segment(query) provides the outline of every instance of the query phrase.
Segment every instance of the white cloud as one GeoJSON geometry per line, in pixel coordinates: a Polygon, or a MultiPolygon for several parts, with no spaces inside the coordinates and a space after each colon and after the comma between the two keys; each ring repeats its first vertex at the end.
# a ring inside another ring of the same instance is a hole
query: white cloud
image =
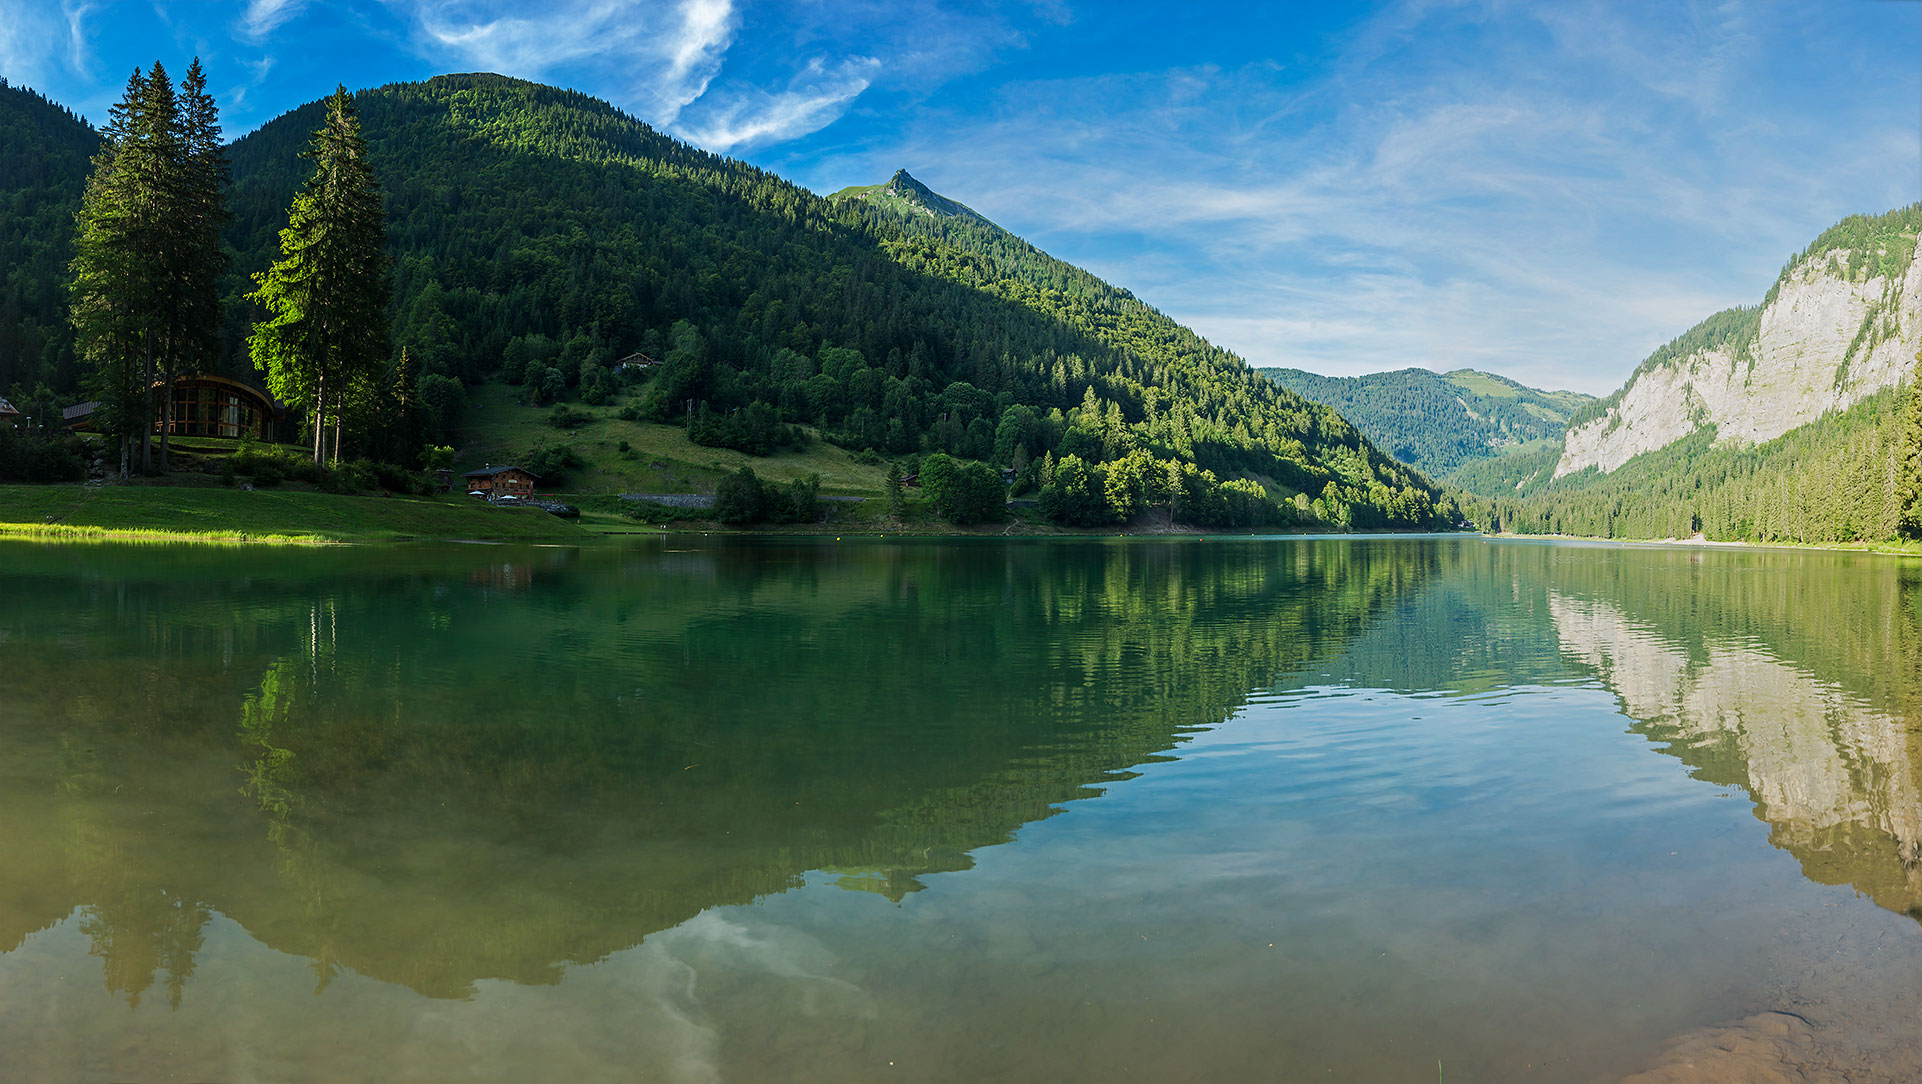
{"type": "Polygon", "coordinates": [[[0,73],[13,82],[29,85],[42,89],[50,73],[47,65],[49,44],[59,40],[64,31],[54,25],[39,6],[23,0],[7,0],[0,3],[0,73]]]}
{"type": "Polygon", "coordinates": [[[819,58],[810,62],[787,89],[775,94],[752,88],[735,94],[726,103],[717,103],[702,112],[700,119],[679,130],[692,142],[723,153],[739,147],[794,138],[817,130],[839,117],[847,104],[866,89],[882,65],[875,58],[857,57],[830,67],[819,58]]]}
{"type": "Polygon", "coordinates": [[[1758,301],[1783,259],[1839,216],[1910,201],[1921,148],[1913,105],[1875,117],[1876,103],[1914,101],[1922,87],[1914,62],[1878,84],[1809,89],[1801,101],[1761,99],[1753,89],[1806,29],[1792,12],[1786,25],[1751,26],[1754,10],[1645,9],[1637,22],[1607,4],[1575,17],[1556,5],[1395,6],[1361,28],[1333,64],[1312,80],[1277,79],[1274,64],[1045,80],[1002,88],[1002,106],[983,117],[932,112],[899,143],[815,171],[824,188],[879,178],[898,165],[1063,257],[1084,264],[1257,363],[1336,373],[1468,365],[1589,392],[1610,391],[1648,351],[1719,308],[1758,301]]]}
{"type": "Polygon", "coordinates": [[[307,4],[308,0],[248,0],[240,21],[239,29],[242,36],[250,40],[257,41],[271,34],[296,17],[307,4]]]}
{"type": "Polygon", "coordinates": [[[575,0],[532,8],[483,0],[417,0],[411,5],[417,33],[416,48],[430,60],[530,79],[555,81],[608,95],[658,125],[671,125],[686,107],[702,98],[721,68],[739,20],[731,0],[686,0],[674,6],[617,0],[575,0]]]}

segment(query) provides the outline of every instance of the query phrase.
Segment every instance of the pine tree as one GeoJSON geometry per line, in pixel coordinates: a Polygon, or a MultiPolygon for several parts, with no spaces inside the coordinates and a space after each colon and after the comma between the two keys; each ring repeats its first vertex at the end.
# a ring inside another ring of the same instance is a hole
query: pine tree
{"type": "Polygon", "coordinates": [[[287,227],[280,232],[280,259],[255,278],[258,288],[249,296],[269,312],[269,319],[255,323],[248,348],[255,366],[267,374],[269,390],[283,401],[300,404],[314,423],[314,462],[325,462],[325,433],[330,419],[334,427],[334,454],[337,459],[347,413],[377,398],[371,387],[390,351],[386,311],[389,288],[381,195],[367,153],[352,98],[340,86],[327,103],[325,121],[302,156],[315,161],[315,172],[293,200],[287,227]]]}
{"type": "Polygon", "coordinates": [[[1910,381],[1903,427],[1898,445],[1898,478],[1897,483],[1898,531],[1902,536],[1912,539],[1922,539],[1922,350],[1918,350],[1916,367],[1910,381]]]}
{"type": "Polygon", "coordinates": [[[134,70],[120,102],[113,106],[77,220],[71,308],[77,352],[90,366],[88,389],[96,398],[95,424],[121,441],[121,476],[128,474],[131,436],[141,435],[141,471],[151,470],[152,396],[156,359],[166,332],[167,269],[160,255],[167,250],[179,161],[173,91],[163,68],[157,62],[151,75],[134,70]]]}
{"type": "Polygon", "coordinates": [[[176,232],[165,255],[170,293],[166,310],[171,324],[163,357],[162,376],[167,393],[161,455],[162,470],[169,466],[169,435],[174,422],[172,389],[180,377],[202,371],[218,351],[221,320],[219,280],[229,264],[219,235],[229,218],[224,198],[230,169],[221,146],[217,106],[206,89],[206,77],[197,57],[180,86],[175,145],[180,156],[173,211],[168,217],[176,232]]]}
{"type": "Polygon", "coordinates": [[[158,394],[165,398],[161,466],[165,469],[173,384],[180,374],[197,370],[216,353],[220,318],[218,279],[226,264],[218,233],[224,222],[225,161],[219,143],[217,114],[197,58],[178,97],[161,63],[147,73],[133,72],[121,101],[114,106],[77,220],[72,313],[78,351],[92,369],[88,384],[97,401],[96,426],[122,439],[122,475],[127,474],[132,435],[140,434],[140,470],[153,470],[152,441],[158,394]]]}

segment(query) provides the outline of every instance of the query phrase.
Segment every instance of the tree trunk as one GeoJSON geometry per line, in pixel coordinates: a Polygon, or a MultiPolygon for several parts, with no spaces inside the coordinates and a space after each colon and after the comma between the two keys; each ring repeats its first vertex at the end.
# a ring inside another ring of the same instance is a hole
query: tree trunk
{"type": "Polygon", "coordinates": [[[323,439],[325,412],[325,381],[322,375],[315,399],[315,418],[314,461],[316,465],[321,465],[323,461],[323,439]]]}
{"type": "Polygon", "coordinates": [[[141,436],[140,447],[140,469],[143,475],[152,474],[152,434],[154,414],[152,399],[152,388],[154,368],[153,339],[150,331],[145,338],[145,359],[143,375],[143,390],[141,400],[143,407],[139,423],[141,436]]]}
{"type": "Polygon", "coordinates": [[[120,469],[119,473],[120,479],[124,484],[129,478],[131,451],[131,441],[129,436],[123,434],[120,439],[120,469]]]}
{"type": "Polygon", "coordinates": [[[172,394],[175,381],[170,377],[166,382],[163,391],[163,406],[162,410],[163,422],[161,434],[160,457],[160,469],[163,474],[170,470],[170,435],[174,420],[174,402],[172,394]]]}

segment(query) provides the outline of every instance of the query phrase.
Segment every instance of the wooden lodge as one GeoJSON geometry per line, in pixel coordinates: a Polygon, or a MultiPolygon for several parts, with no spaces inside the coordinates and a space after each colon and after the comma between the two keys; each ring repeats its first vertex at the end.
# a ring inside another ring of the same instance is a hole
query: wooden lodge
{"type": "Polygon", "coordinates": [[[512,496],[523,498],[532,494],[537,478],[532,472],[517,466],[489,467],[480,470],[467,472],[464,476],[469,493],[481,493],[490,496],[512,496]]]}
{"type": "MultiPolygon", "coordinates": [[[[273,441],[276,414],[284,413],[266,394],[246,383],[224,376],[209,374],[181,378],[173,385],[171,423],[163,402],[154,423],[154,434],[170,431],[173,436],[239,438],[273,441]]],[[[91,431],[96,402],[85,402],[63,409],[63,427],[76,431],[91,431]]]]}
{"type": "Polygon", "coordinates": [[[20,424],[21,414],[6,398],[0,398],[0,424],[15,425],[20,424]]]}

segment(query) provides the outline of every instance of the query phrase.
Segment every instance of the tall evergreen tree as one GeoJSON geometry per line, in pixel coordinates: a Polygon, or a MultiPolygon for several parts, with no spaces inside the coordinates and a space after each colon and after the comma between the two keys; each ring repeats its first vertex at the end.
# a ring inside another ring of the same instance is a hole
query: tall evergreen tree
{"type": "MultiPolygon", "coordinates": [[[[122,476],[128,471],[132,437],[138,433],[140,470],[153,470],[152,433],[163,395],[167,422],[171,422],[171,387],[180,374],[197,370],[216,354],[220,321],[218,278],[226,266],[218,232],[224,223],[225,160],[219,144],[217,112],[197,58],[178,94],[160,62],[147,73],[135,70],[119,103],[114,106],[77,218],[71,307],[78,351],[91,369],[88,386],[97,401],[95,425],[122,440],[122,476]]],[[[168,425],[162,427],[162,468],[166,466],[168,425]]]]}
{"type": "Polygon", "coordinates": [[[206,88],[205,73],[196,57],[182,82],[178,99],[176,145],[180,158],[170,220],[175,232],[166,251],[168,295],[165,311],[169,321],[161,374],[167,393],[161,455],[162,469],[168,466],[168,437],[173,421],[172,388],[180,377],[201,371],[218,352],[221,321],[219,279],[229,264],[219,236],[230,216],[224,204],[230,169],[221,146],[217,106],[206,88]]]}
{"type": "Polygon", "coordinates": [[[150,75],[135,69],[120,102],[111,108],[101,151],[96,158],[77,219],[71,310],[78,352],[91,368],[88,389],[96,398],[95,422],[103,431],[121,438],[121,475],[127,474],[132,435],[141,435],[141,470],[151,470],[152,392],[157,355],[165,335],[166,268],[160,256],[169,245],[180,160],[172,85],[158,62],[150,75]]]}
{"type": "Polygon", "coordinates": [[[256,276],[257,289],[249,296],[267,310],[269,318],[254,324],[248,348],[255,366],[267,374],[269,390],[284,401],[300,404],[314,423],[314,461],[325,462],[325,431],[332,420],[336,458],[347,412],[378,398],[371,386],[390,351],[386,307],[390,287],[385,254],[385,231],[380,190],[370,164],[353,101],[342,86],[327,102],[325,121],[302,156],[315,161],[315,173],[296,195],[289,213],[289,225],[280,232],[280,256],[267,271],[256,276]]]}
{"type": "Polygon", "coordinates": [[[1922,350],[1918,350],[1916,367],[1911,377],[1903,427],[1898,446],[1897,482],[1898,530],[1902,536],[1913,539],[1922,538],[1922,350]]]}

